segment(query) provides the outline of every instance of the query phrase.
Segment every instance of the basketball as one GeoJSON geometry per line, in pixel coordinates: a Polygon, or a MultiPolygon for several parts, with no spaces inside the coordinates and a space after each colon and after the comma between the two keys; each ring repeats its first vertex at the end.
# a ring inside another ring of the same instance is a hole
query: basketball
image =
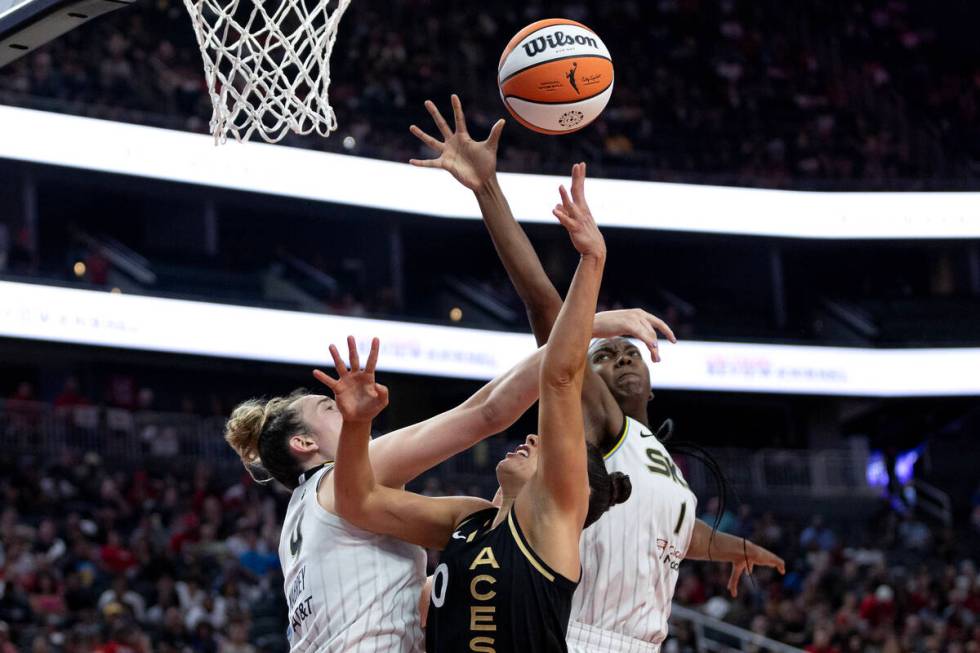
{"type": "Polygon", "coordinates": [[[498,84],[502,100],[513,117],[525,127],[544,134],[564,134],[580,130],[597,118],[606,106],[613,91],[614,71],[609,51],[597,34],[583,24],[567,19],[545,19],[527,26],[514,36],[503,51],[498,68],[498,84]]]}

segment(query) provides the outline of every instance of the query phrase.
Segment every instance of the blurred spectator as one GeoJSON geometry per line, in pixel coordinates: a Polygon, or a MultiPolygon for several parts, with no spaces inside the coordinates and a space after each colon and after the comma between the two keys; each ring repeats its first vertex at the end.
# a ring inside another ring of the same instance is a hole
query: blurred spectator
{"type": "Polygon", "coordinates": [[[141,595],[130,589],[126,576],[120,574],[114,577],[111,587],[104,592],[98,599],[98,608],[104,611],[113,606],[123,606],[129,610],[133,617],[139,621],[143,621],[145,614],[145,601],[141,595]]]}
{"type": "Polygon", "coordinates": [[[49,618],[60,618],[66,614],[66,606],[63,596],[63,590],[51,572],[44,571],[37,574],[33,582],[33,588],[29,597],[30,603],[33,611],[38,614],[43,614],[49,618]]]}
{"type": "Polygon", "coordinates": [[[120,408],[128,409],[132,409],[137,406],[138,395],[137,384],[135,379],[132,375],[116,373],[109,377],[106,392],[106,400],[109,405],[120,408]]]}
{"type": "Polygon", "coordinates": [[[8,398],[5,405],[6,412],[9,418],[8,429],[13,436],[25,436],[37,429],[41,416],[40,408],[33,384],[27,381],[21,381],[17,386],[15,390],[8,398]]]}
{"type": "Polygon", "coordinates": [[[10,640],[10,630],[9,626],[6,622],[0,621],[0,653],[18,653],[17,649],[10,640]]]}
{"type": "Polygon", "coordinates": [[[895,608],[893,590],[887,585],[882,584],[872,593],[867,594],[861,604],[859,611],[860,617],[873,628],[894,619],[895,608]]]}
{"type": "Polygon", "coordinates": [[[717,519],[717,527],[719,531],[730,533],[740,532],[739,524],[735,516],[730,510],[730,506],[726,505],[725,510],[718,517],[718,511],[720,507],[720,502],[718,497],[712,497],[708,500],[706,510],[700,519],[714,527],[717,519]]]}
{"type": "MultiPolygon", "coordinates": [[[[106,543],[101,547],[100,554],[102,563],[108,572],[117,576],[117,580],[120,578],[125,580],[124,574],[138,562],[132,552],[123,546],[120,535],[117,531],[113,530],[107,534],[106,543]]],[[[102,500],[113,499],[121,500],[111,480],[106,478],[103,483],[102,500]]]]}
{"type": "Polygon", "coordinates": [[[69,376],[66,380],[63,389],[55,399],[54,404],[56,408],[72,408],[76,406],[80,406],[89,405],[90,400],[81,393],[78,379],[73,376],[69,376]]]}
{"type": "Polygon", "coordinates": [[[832,530],[824,526],[822,517],[818,515],[813,518],[810,525],[802,533],[800,539],[800,544],[802,548],[810,550],[815,549],[826,551],[830,551],[836,548],[837,543],[836,538],[832,530]]]}
{"type": "Polygon", "coordinates": [[[249,571],[257,577],[263,576],[271,570],[277,568],[279,563],[277,555],[268,549],[263,542],[261,542],[256,531],[251,530],[246,533],[245,540],[245,550],[241,555],[239,560],[243,568],[249,571]]]}
{"type": "Polygon", "coordinates": [[[247,624],[241,621],[235,621],[229,624],[228,631],[228,637],[223,641],[219,647],[219,653],[256,653],[256,649],[248,640],[248,629],[247,624]]]}

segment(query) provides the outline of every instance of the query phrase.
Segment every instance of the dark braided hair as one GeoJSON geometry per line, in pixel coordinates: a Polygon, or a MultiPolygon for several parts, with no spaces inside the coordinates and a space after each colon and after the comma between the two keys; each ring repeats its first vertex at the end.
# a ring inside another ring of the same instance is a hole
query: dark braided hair
{"type": "Polygon", "coordinates": [[[589,444],[587,448],[589,485],[591,490],[586,520],[583,528],[587,528],[596,521],[613,506],[624,502],[630,497],[632,489],[631,482],[628,475],[618,472],[609,473],[605,466],[603,457],[599,449],[595,445],[589,444]]]}
{"type": "MultiPolygon", "coordinates": [[[[736,501],[740,503],[737,492],[727,479],[719,463],[709,452],[699,445],[689,441],[673,441],[674,425],[673,420],[667,418],[656,431],[656,437],[665,447],[671,455],[680,454],[696,459],[706,467],[712,476],[715,482],[719,504],[714,520],[708,546],[708,554],[710,559],[714,536],[720,526],[721,520],[727,506],[729,494],[733,495],[736,501]]],[[[747,567],[748,561],[744,536],[743,539],[743,553],[747,567]]]]}

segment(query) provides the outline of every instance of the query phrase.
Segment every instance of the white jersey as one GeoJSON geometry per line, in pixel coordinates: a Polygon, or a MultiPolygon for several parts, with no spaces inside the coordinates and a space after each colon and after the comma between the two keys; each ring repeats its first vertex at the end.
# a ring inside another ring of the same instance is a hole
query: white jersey
{"type": "Polygon", "coordinates": [[[571,619],[590,628],[569,628],[569,646],[572,651],[580,650],[594,653],[613,649],[603,648],[600,641],[574,641],[575,637],[593,639],[596,632],[608,631],[642,643],[658,645],[666,638],[668,620],[680,562],[684,558],[692,536],[696,512],[696,498],[663,445],[649,429],[636,420],[626,417],[624,427],[616,446],[605,457],[607,470],[630,475],[632,494],[626,502],[613,507],[583,533],[581,540],[582,578],[573,599],[571,619]]]}
{"type": "Polygon", "coordinates": [[[280,540],[279,555],[285,579],[284,585],[290,625],[287,631],[291,653],[419,653],[424,647],[418,606],[425,578],[426,557],[423,548],[359,529],[327,511],[318,503],[316,491],[321,481],[333,468],[329,465],[308,476],[303,475],[289,502],[280,540]]]}

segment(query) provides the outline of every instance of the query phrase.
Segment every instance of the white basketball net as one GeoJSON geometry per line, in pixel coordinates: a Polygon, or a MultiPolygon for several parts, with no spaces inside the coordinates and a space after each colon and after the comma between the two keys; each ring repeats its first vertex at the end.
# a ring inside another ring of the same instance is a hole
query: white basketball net
{"type": "Polygon", "coordinates": [[[210,127],[216,143],[224,143],[230,135],[239,141],[248,141],[256,131],[266,142],[277,143],[290,131],[303,135],[315,132],[325,137],[337,128],[336,116],[329,104],[330,58],[340,21],[351,0],[183,0],[190,14],[202,55],[213,111],[210,127]]]}

